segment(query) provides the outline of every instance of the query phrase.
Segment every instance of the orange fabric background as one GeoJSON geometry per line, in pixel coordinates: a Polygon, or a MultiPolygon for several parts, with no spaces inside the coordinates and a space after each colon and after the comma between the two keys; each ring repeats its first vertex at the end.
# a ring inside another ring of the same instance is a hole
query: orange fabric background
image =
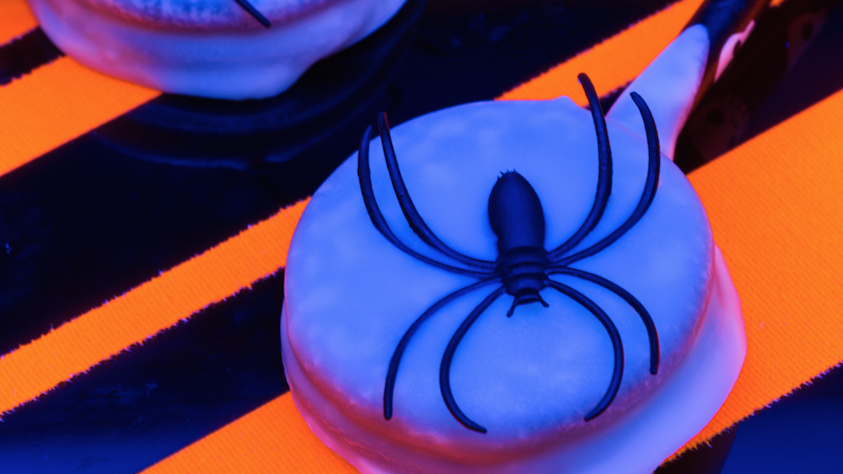
{"type": "Polygon", "coordinates": [[[161,93],[98,73],[80,65],[67,57],[62,57],[5,86],[0,88],[0,176],[102,124],[119,116],[157,96],[161,93]]]}
{"type": "Polygon", "coordinates": [[[837,365],[843,358],[843,250],[840,244],[843,225],[843,162],[840,158],[843,147],[843,90],[723,156],[690,175],[690,180],[700,195],[711,220],[715,239],[724,254],[741,298],[748,340],[748,354],[743,371],[730,397],[712,422],[694,441],[700,442],[795,389],[817,375],[837,365]]]}
{"type": "MultiPolygon", "coordinates": [[[[747,363],[731,396],[712,423],[689,445],[701,442],[843,360],[842,318],[837,314],[843,307],[839,292],[843,253],[835,243],[842,227],[843,200],[836,193],[843,174],[843,166],[837,158],[843,139],[836,124],[843,123],[843,96],[839,93],[690,175],[708,210],[718,244],[722,247],[743,301],[749,345],[747,363]]],[[[8,410],[103,360],[283,267],[287,247],[269,257],[258,252],[277,245],[261,235],[272,225],[273,238],[288,241],[301,206],[297,206],[256,225],[229,240],[3,358],[0,362],[0,411],[8,410]],[[125,339],[106,346],[100,341],[113,330],[101,326],[105,314],[118,315],[129,329],[125,339]],[[168,317],[149,326],[134,320],[147,318],[153,306],[168,317]],[[74,366],[56,366],[56,356],[81,355],[74,366]],[[229,279],[225,275],[242,266],[243,272],[229,279]],[[176,296],[186,291],[185,301],[176,296]],[[16,390],[29,390],[18,397],[16,390]]],[[[153,91],[101,76],[64,57],[0,89],[0,175],[5,173],[158,95],[153,91]]],[[[286,394],[150,468],[147,472],[184,472],[189,469],[205,472],[257,471],[296,472],[354,472],[351,468],[311,436],[286,394]]],[[[684,0],[500,98],[544,98],[580,94],[575,74],[585,69],[603,93],[629,82],[677,34],[701,0],[684,0]]],[[[0,0],[0,43],[31,28],[32,17],[20,11],[21,0],[0,0]]]]}
{"type": "Polygon", "coordinates": [[[0,45],[4,44],[36,27],[37,23],[35,19],[29,10],[24,0],[0,0],[0,45]]]}

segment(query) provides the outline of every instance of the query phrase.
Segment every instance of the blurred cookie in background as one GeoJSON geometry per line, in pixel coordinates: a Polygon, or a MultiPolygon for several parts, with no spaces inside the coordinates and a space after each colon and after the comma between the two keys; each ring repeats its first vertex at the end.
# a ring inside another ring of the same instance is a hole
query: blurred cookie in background
{"type": "Polygon", "coordinates": [[[264,98],[274,96],[287,89],[314,63],[355,43],[388,21],[407,0],[26,0],[47,36],[64,52],[81,63],[98,71],[141,85],[171,93],[231,100],[264,98]]]}

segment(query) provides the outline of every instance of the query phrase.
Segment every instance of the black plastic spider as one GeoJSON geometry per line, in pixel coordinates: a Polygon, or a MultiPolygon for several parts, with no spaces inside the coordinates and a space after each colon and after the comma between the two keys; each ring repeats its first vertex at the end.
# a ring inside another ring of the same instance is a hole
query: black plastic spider
{"type": "Polygon", "coordinates": [[[537,301],[547,307],[539,292],[549,286],[574,300],[598,318],[608,332],[614,348],[614,369],[611,382],[603,398],[584,418],[587,422],[605,411],[616,395],[621,382],[624,360],[622,344],[617,330],[612,321],[598,305],[578,291],[549,277],[553,274],[570,275],[596,284],[620,296],[639,314],[647,329],[651,352],[650,372],[656,375],[659,362],[659,343],[654,323],[644,306],[625,289],[600,276],[568,266],[573,263],[600,252],[626,233],[646,212],[655,195],[659,174],[659,145],[654,120],[644,100],[635,92],[631,93],[645,124],[649,155],[648,172],[645,187],[637,207],[626,221],[609,235],[590,247],[572,254],[571,250],[588,235],[600,220],[611,193],[612,161],[604,115],[594,88],[586,74],[577,76],[588,98],[598,141],[599,157],[599,175],[595,201],[585,221],[572,237],[550,252],[544,249],[545,225],[540,199],[527,180],[514,171],[503,173],[491,191],[488,208],[491,227],[498,237],[498,258],[495,262],[476,259],[459,253],[442,242],[428,227],[418,213],[407,191],[399,170],[385,113],[379,114],[378,125],[390,177],[400,205],[411,228],[426,244],[465,266],[459,267],[438,261],[414,251],[395,236],[387,224],[375,200],[370,177],[368,149],[373,129],[368,127],[361,141],[358,157],[358,173],[364,202],[372,223],[392,244],[413,257],[432,266],[455,273],[478,278],[478,282],[462,288],[444,297],[425,311],[404,334],[391,359],[386,380],[384,398],[384,417],[391,419],[394,384],[400,360],[409,341],[421,325],[436,312],[457,298],[480,288],[497,282],[503,284],[486,297],[465,319],[449,342],[440,366],[440,387],[446,405],[455,418],[468,428],[485,434],[486,429],[466,417],[457,405],[451,392],[449,375],[452,358],[460,342],[470,327],[489,306],[505,292],[515,297],[506,316],[511,316],[518,305],[537,301]]]}

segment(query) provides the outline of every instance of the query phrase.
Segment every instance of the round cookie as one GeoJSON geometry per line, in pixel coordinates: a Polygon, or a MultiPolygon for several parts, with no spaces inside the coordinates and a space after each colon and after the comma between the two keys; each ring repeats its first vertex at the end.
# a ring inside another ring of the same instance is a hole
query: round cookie
{"type": "Polygon", "coordinates": [[[407,0],[254,0],[250,3],[272,24],[268,29],[234,0],[27,0],[42,29],[60,49],[84,65],[113,76],[165,92],[225,99],[248,99],[275,96],[290,86],[316,61],[347,47],[369,34],[390,19],[407,0]]]}
{"type": "MultiPolygon", "coordinates": [[[[449,377],[453,396],[465,414],[488,430],[484,434],[461,425],[443,400],[439,369],[450,340],[471,311],[500,284],[484,287],[453,300],[418,328],[406,348],[395,380],[392,419],[384,419],[385,382],[393,353],[407,330],[427,309],[448,294],[479,280],[433,267],[396,248],[373,225],[361,196],[356,157],[350,158],[318,190],[301,219],[289,252],[281,328],[285,371],[296,405],[313,431],[326,444],[363,472],[650,472],[704,427],[728,395],[744,361],[745,342],[738,298],[714,243],[703,207],[686,177],[664,156],[656,195],[643,217],[618,240],[597,253],[570,265],[614,282],[643,304],[656,326],[661,356],[656,375],[650,373],[651,350],[647,330],[638,312],[615,292],[567,274],[552,277],[580,292],[602,309],[615,325],[623,345],[624,370],[617,396],[599,416],[584,420],[604,396],[614,373],[613,343],[598,318],[582,304],[548,287],[540,292],[548,307],[535,303],[520,305],[507,317],[514,298],[504,293],[477,318],[455,351],[449,377]]],[[[543,208],[546,251],[556,247],[573,235],[590,214],[598,182],[598,148],[591,114],[566,98],[553,100],[470,104],[426,115],[394,129],[393,142],[409,195],[434,234],[458,252],[492,262],[499,256],[487,209],[490,194],[502,172],[517,171],[535,190],[543,208]]],[[[609,121],[608,132],[613,158],[611,193],[601,220],[570,253],[591,247],[620,227],[638,205],[648,175],[647,139],[609,121]]],[[[375,197],[392,232],[416,252],[452,265],[459,264],[429,248],[410,228],[394,195],[377,138],[370,146],[371,174],[375,197]]]]}

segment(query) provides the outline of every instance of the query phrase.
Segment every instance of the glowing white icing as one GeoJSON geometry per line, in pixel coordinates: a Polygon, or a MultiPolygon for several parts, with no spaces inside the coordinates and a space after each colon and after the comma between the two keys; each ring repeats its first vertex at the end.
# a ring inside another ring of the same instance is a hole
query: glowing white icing
{"type": "MultiPolygon", "coordinates": [[[[125,19],[78,0],[27,0],[42,29],[59,48],[84,65],[113,76],[162,91],[215,98],[232,99],[262,98],[276,95],[289,87],[316,61],[349,46],[372,32],[395,14],[406,0],[346,0],[330,2],[290,21],[281,22],[266,30],[243,10],[236,13],[251,26],[238,30],[213,30],[199,31],[143,24],[131,19],[125,19]]],[[[190,28],[199,28],[195,18],[190,28]]]]}
{"type": "MultiPolygon", "coordinates": [[[[559,472],[561,465],[585,472],[643,472],[651,470],[704,426],[728,394],[743,360],[740,311],[724,265],[715,263],[711,231],[699,199],[683,174],[665,157],[656,198],[645,215],[626,235],[599,254],[572,265],[614,281],[638,298],[651,314],[659,334],[662,358],[658,376],[648,374],[648,339],[642,320],[623,300],[595,285],[569,277],[557,278],[591,297],[615,321],[623,341],[626,365],[620,392],[607,411],[588,423],[582,420],[604,394],[612,374],[611,341],[598,321],[587,310],[549,288],[541,292],[550,308],[534,304],[518,307],[511,318],[504,317],[513,297],[504,295],[483,314],[465,337],[454,358],[450,379],[454,395],[465,415],[489,429],[486,435],[467,430],[452,417],[439,394],[439,365],[446,346],[458,325],[495,286],[461,297],[430,319],[410,342],[397,375],[393,420],[383,418],[383,393],[388,364],[398,342],[415,319],[441,297],[476,280],[429,267],[396,249],[372,226],[360,195],[355,156],[342,165],[315,194],[296,230],[287,264],[282,340],[286,374],[298,408],[318,437],[363,472],[403,472],[422,464],[428,472],[559,472]],[[695,412],[669,429],[671,436],[654,438],[651,418],[681,418],[687,409],[695,412]],[[601,465],[628,466],[627,470],[599,471],[601,465]],[[703,374],[704,386],[690,380],[696,372],[703,374]],[[701,337],[714,348],[700,348],[701,337]],[[711,350],[720,351],[724,357],[707,355],[711,350]]],[[[496,259],[495,237],[487,221],[487,199],[499,173],[515,169],[533,185],[543,205],[547,227],[545,248],[552,249],[573,234],[588,214],[594,199],[598,168],[596,139],[590,114],[563,97],[554,101],[481,103],[457,107],[418,118],[393,130],[394,144],[409,193],[431,229],[448,245],[475,258],[496,259]]],[[[576,249],[590,246],[619,226],[635,208],[643,188],[648,164],[646,140],[610,121],[608,125],[614,165],[612,193],[602,221],[576,249]]],[[[393,232],[414,249],[444,261],[413,235],[393,194],[377,139],[371,145],[372,182],[381,208],[393,232]]]]}

